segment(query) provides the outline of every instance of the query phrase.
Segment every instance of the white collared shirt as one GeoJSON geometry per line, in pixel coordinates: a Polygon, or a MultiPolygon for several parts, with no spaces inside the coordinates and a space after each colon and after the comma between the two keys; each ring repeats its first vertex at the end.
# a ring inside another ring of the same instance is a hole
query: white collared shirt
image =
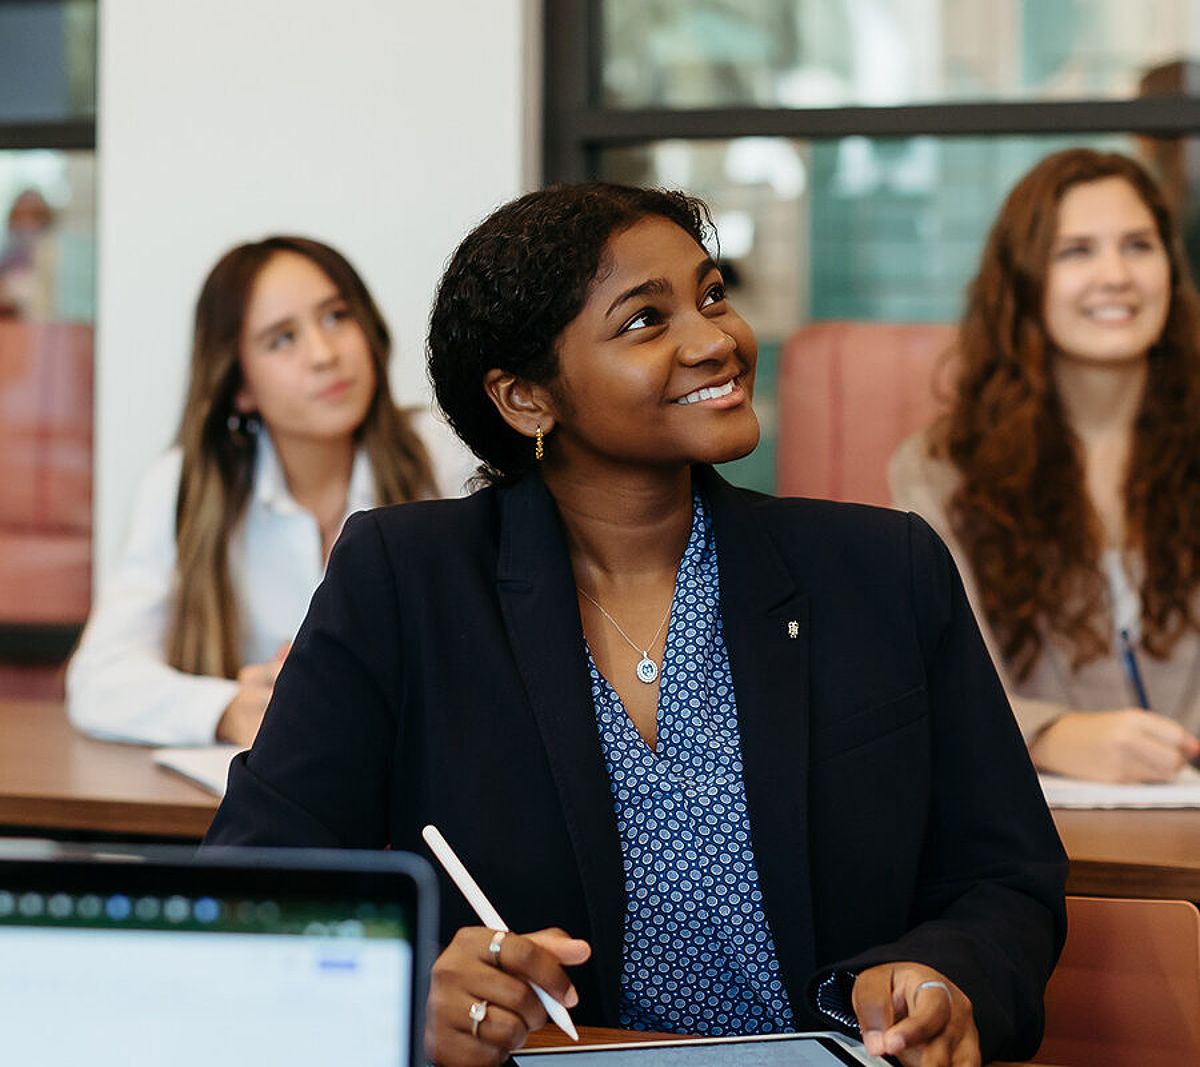
{"type": "MultiPolygon", "coordinates": [[[[213,743],[218,722],[238,689],[236,680],[187,674],[166,665],[164,649],[173,592],[176,559],[175,514],[183,455],[174,447],[151,467],[138,490],[127,539],[116,567],[103,581],[80,644],[67,670],[67,710],[72,722],[83,731],[100,738],[150,744],[188,745],[213,743]]],[[[230,543],[230,573],[239,606],[242,663],[268,663],[296,633],[325,568],[318,520],[293,499],[267,432],[259,435],[252,493],[230,543]]],[[[441,422],[425,411],[410,416],[430,455],[437,487],[458,496],[474,465],[473,458],[441,422]]],[[[344,518],[376,504],[373,475],[367,455],[360,451],[354,460],[344,518]]]]}
{"type": "Polygon", "coordinates": [[[1139,590],[1133,583],[1127,570],[1125,556],[1121,549],[1107,548],[1102,551],[1099,562],[1101,571],[1106,580],[1109,594],[1109,607],[1112,619],[1114,647],[1120,648],[1119,639],[1123,631],[1135,646],[1141,639],[1141,603],[1139,590]]]}
{"type": "MultiPolygon", "coordinates": [[[[324,555],[318,520],[295,501],[287,487],[284,473],[268,435],[260,433],[252,493],[245,514],[230,543],[230,573],[234,589],[246,592],[237,597],[240,614],[241,658],[244,664],[268,663],[274,660],[283,643],[290,641],[324,572],[324,555]]],[[[352,513],[377,505],[372,470],[366,454],[360,450],[355,456],[347,496],[347,506],[338,529],[352,513]]]]}

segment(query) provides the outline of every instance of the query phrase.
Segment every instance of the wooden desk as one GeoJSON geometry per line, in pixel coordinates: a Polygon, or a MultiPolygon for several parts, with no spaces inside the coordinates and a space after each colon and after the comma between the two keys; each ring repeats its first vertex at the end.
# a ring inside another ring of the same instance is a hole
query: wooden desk
{"type": "Polygon", "coordinates": [[[1189,900],[1200,904],[1200,809],[1178,810],[1061,810],[1054,811],[1054,818],[1071,861],[1066,890],[1072,895],[1118,896],[1189,900]]]}
{"type": "Polygon", "coordinates": [[[219,799],[151,762],[151,749],[96,741],[79,734],[68,723],[61,703],[0,699],[0,826],[54,835],[66,832],[98,832],[105,835],[171,837],[199,840],[206,831],[219,799]]]}
{"type": "MultiPolygon", "coordinates": [[[[580,1045],[598,1045],[641,1042],[665,1039],[679,1040],[684,1039],[684,1035],[662,1034],[597,1027],[582,1026],[578,1028],[580,1037],[580,1045]]],[[[530,1034],[525,1047],[530,1049],[566,1047],[574,1044],[555,1025],[548,1025],[541,1030],[530,1034]]],[[[1007,1067],[1031,1067],[1025,1064],[1012,1064],[1007,1067]]],[[[997,1062],[992,1067],[1006,1067],[997,1062]]]]}
{"type": "MultiPolygon", "coordinates": [[[[625,1030],[611,1028],[588,1026],[579,1026],[580,1045],[599,1045],[623,1043],[638,1043],[648,1041],[669,1039],[674,1040],[683,1039],[685,1035],[625,1030]]],[[[530,1033],[524,1047],[528,1049],[545,1048],[572,1047],[574,1043],[560,1030],[554,1024],[548,1024],[540,1030],[530,1033]]]]}
{"type": "MultiPolygon", "coordinates": [[[[215,810],[218,799],[178,777],[151,764],[150,749],[93,741],[72,730],[58,702],[0,699],[0,825],[44,832],[100,832],[108,835],[202,837],[215,810]]],[[[1059,811],[1054,816],[1072,862],[1067,887],[1072,894],[1187,899],[1200,903],[1200,811],[1059,811]]]]}

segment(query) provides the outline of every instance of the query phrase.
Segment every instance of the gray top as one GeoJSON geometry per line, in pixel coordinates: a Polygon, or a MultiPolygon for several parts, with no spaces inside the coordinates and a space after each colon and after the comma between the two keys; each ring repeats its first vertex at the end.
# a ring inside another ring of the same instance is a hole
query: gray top
{"type": "MultiPolygon", "coordinates": [[[[1026,680],[1015,683],[997,652],[997,641],[980,609],[979,591],[971,567],[951,528],[946,506],[961,477],[951,462],[930,456],[925,433],[919,433],[905,440],[890,459],[888,474],[889,484],[895,506],[918,513],[938,532],[953,554],[984,637],[1009,694],[1015,713],[1027,743],[1064,712],[1118,710],[1139,706],[1114,643],[1112,654],[1072,671],[1069,645],[1052,633],[1045,634],[1043,650],[1026,680]]],[[[1139,665],[1151,708],[1174,719],[1195,734],[1200,728],[1200,633],[1188,631],[1178,640],[1169,659],[1160,660],[1139,650],[1139,665]]],[[[1117,556],[1105,559],[1105,576],[1111,588],[1118,584],[1124,569],[1112,565],[1117,556]]],[[[1137,593],[1127,586],[1118,596],[1118,607],[1128,604],[1128,597],[1137,593]]]]}

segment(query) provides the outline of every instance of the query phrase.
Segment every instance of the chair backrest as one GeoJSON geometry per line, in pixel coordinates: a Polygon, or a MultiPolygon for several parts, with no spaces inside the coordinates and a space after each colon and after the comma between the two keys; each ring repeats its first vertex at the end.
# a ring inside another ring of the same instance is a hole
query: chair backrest
{"type": "Polygon", "coordinates": [[[0,320],[0,625],[78,625],[87,616],[91,585],[92,411],[93,386],[92,327],[73,323],[36,323],[0,320]]]}
{"type": "Polygon", "coordinates": [[[792,335],[782,349],[778,388],[777,488],[780,495],[818,497],[884,505],[891,503],[886,480],[887,463],[893,451],[906,437],[927,425],[940,410],[941,368],[950,369],[943,359],[953,345],[956,327],[944,324],[908,324],[834,321],[809,324],[792,335]]]}
{"type": "Polygon", "coordinates": [[[1064,951],[1046,992],[1047,1032],[1034,1062],[1097,1067],[1176,1067],[1183,1064],[1200,1064],[1200,910],[1186,901],[1070,897],[1067,901],[1069,930],[1064,951]]]}
{"type": "Polygon", "coordinates": [[[0,525],[15,528],[90,534],[91,523],[93,372],[92,327],[83,324],[0,321],[0,525]]]}

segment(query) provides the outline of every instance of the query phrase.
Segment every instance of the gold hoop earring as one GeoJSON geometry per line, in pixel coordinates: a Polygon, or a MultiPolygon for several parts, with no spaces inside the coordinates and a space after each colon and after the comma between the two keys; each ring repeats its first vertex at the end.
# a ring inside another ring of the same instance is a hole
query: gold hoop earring
{"type": "Polygon", "coordinates": [[[535,461],[540,462],[544,459],[545,452],[544,443],[544,436],[541,424],[537,424],[535,432],[535,444],[534,455],[535,461]]]}

